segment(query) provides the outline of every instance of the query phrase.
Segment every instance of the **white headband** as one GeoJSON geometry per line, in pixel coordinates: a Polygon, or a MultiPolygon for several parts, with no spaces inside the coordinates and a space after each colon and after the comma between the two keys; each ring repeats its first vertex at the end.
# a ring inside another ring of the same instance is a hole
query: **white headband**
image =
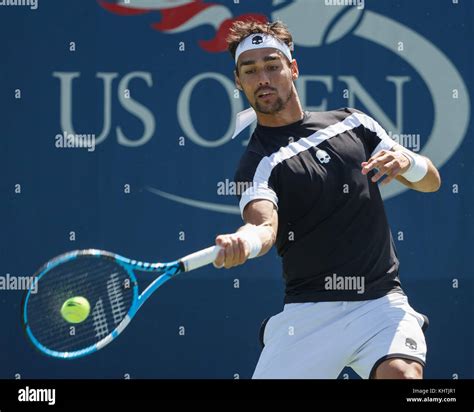
{"type": "Polygon", "coordinates": [[[274,48],[280,50],[289,60],[291,63],[292,59],[291,50],[293,50],[293,46],[291,43],[291,49],[283,42],[275,37],[271,35],[261,33],[257,33],[249,36],[240,42],[236,50],[235,57],[235,63],[237,64],[238,59],[241,54],[246,51],[255,49],[266,48],[274,48]]]}

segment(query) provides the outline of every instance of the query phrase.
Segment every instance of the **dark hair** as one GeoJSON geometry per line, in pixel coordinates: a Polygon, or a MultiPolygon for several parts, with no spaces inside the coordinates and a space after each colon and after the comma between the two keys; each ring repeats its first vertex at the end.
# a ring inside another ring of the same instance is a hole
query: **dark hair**
{"type": "Polygon", "coordinates": [[[231,54],[233,59],[235,59],[236,50],[240,42],[251,34],[262,33],[271,35],[277,38],[286,44],[291,48],[292,46],[292,36],[287,27],[287,26],[280,21],[263,23],[252,20],[246,21],[238,21],[234,22],[230,29],[229,35],[227,36],[226,40],[228,44],[228,50],[231,54]]]}

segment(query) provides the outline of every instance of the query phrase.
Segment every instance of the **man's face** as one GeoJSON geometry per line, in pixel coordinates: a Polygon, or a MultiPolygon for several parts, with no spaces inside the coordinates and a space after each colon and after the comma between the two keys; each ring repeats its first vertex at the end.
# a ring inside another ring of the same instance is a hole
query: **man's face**
{"type": "Polygon", "coordinates": [[[278,50],[271,48],[263,48],[261,49],[249,50],[241,54],[238,60],[237,71],[235,78],[236,84],[243,90],[251,106],[258,112],[266,114],[272,114],[280,111],[285,108],[293,93],[293,81],[298,77],[298,70],[295,60],[290,64],[285,56],[278,50]]]}

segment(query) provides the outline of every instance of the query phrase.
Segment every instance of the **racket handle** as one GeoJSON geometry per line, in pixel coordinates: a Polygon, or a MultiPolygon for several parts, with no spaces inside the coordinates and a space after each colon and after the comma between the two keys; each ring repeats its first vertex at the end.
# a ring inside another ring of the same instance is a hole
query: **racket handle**
{"type": "Polygon", "coordinates": [[[222,247],[218,246],[212,246],[207,248],[191,254],[184,257],[180,259],[184,267],[186,272],[196,269],[209,264],[213,262],[217,257],[218,253],[222,247]]]}

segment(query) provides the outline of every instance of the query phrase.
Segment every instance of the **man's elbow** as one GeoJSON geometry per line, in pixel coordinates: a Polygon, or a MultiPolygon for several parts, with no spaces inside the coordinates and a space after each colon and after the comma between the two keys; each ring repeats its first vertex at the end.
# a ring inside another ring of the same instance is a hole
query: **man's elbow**
{"type": "Polygon", "coordinates": [[[431,192],[436,192],[440,189],[441,185],[441,179],[439,175],[438,176],[438,177],[434,185],[433,186],[433,190],[432,188],[431,192]]]}
{"type": "Polygon", "coordinates": [[[441,185],[441,179],[439,174],[437,170],[435,169],[434,168],[435,172],[432,175],[428,182],[424,186],[422,191],[425,192],[429,193],[436,192],[440,189],[441,185]]]}
{"type": "Polygon", "coordinates": [[[422,180],[419,185],[414,184],[419,187],[415,187],[416,190],[428,193],[431,192],[436,192],[440,189],[441,185],[441,178],[439,172],[432,162],[429,158],[425,157],[428,164],[428,171],[426,176],[422,180]]]}
{"type": "Polygon", "coordinates": [[[428,191],[432,192],[436,192],[440,189],[441,185],[441,178],[439,172],[435,166],[433,165],[431,161],[430,160],[431,166],[432,176],[430,188],[431,190],[428,191]]]}
{"type": "Polygon", "coordinates": [[[436,192],[440,189],[441,185],[441,182],[436,182],[438,183],[434,183],[427,187],[423,191],[427,193],[431,193],[436,192]]]}

